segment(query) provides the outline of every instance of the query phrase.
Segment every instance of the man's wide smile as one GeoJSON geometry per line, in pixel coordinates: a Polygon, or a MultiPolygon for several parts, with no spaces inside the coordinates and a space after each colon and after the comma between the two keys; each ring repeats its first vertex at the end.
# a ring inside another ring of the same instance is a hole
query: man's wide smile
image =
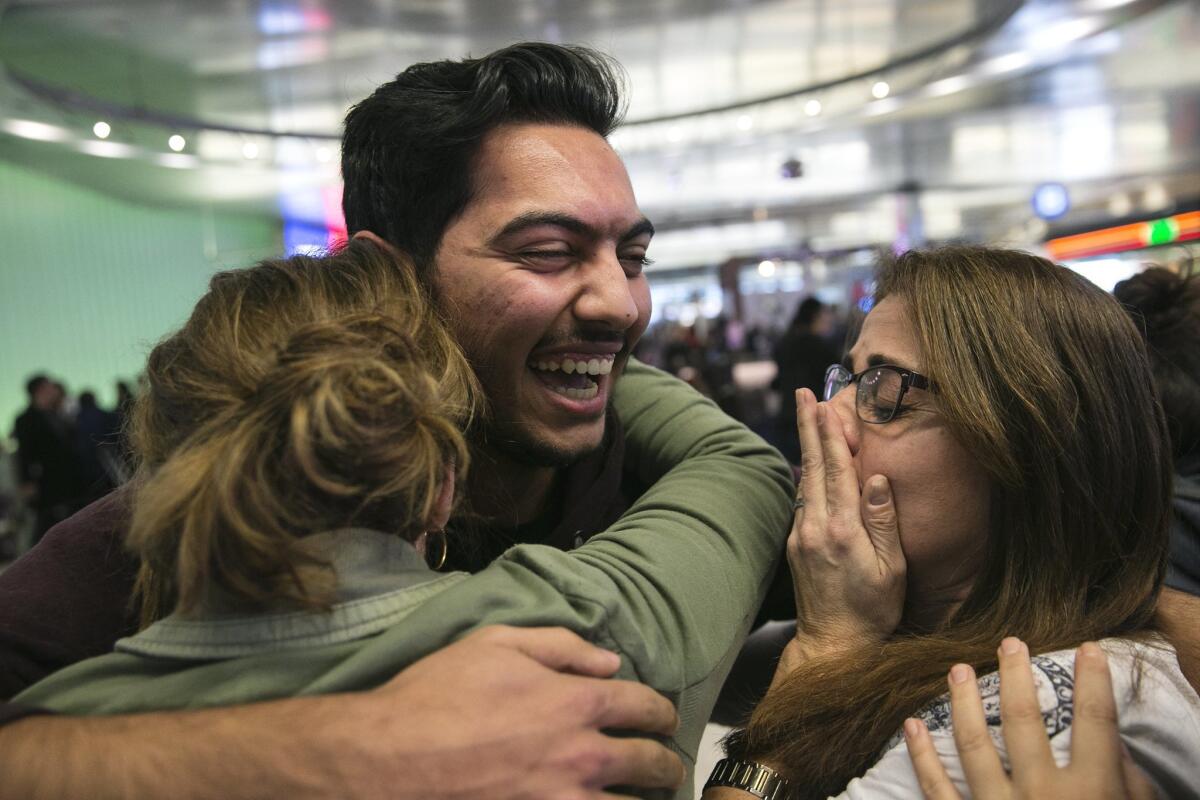
{"type": "Polygon", "coordinates": [[[528,366],[545,386],[554,392],[566,398],[582,401],[591,400],[597,397],[600,392],[601,385],[612,370],[616,354],[587,354],[579,353],[539,357],[531,360],[528,366]]]}

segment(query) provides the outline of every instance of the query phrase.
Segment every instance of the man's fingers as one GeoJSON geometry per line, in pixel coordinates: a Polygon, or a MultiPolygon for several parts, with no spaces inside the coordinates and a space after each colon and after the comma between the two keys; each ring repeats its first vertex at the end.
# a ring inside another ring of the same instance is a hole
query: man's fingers
{"type": "Polygon", "coordinates": [[[1117,714],[1109,669],[1104,652],[1094,642],[1086,642],[1077,649],[1075,659],[1074,719],[1072,729],[1071,762],[1074,767],[1083,767],[1086,771],[1109,772],[1108,785],[1117,783],[1118,776],[1116,770],[1119,763],[1120,745],[1117,724],[1117,714]]]}
{"type": "Polygon", "coordinates": [[[596,788],[615,786],[636,787],[640,789],[662,788],[675,789],[682,783],[687,773],[679,756],[664,745],[644,738],[623,738],[605,737],[606,741],[598,749],[605,754],[597,777],[596,788]]]}
{"type": "Polygon", "coordinates": [[[598,678],[610,678],[620,667],[620,658],[617,654],[599,647],[588,642],[576,634],[564,628],[521,628],[506,626],[492,626],[477,633],[495,644],[510,647],[523,653],[548,668],[556,671],[598,678]]]}
{"type": "Polygon", "coordinates": [[[1003,735],[1012,767],[1013,780],[1019,786],[1037,782],[1035,777],[1055,768],[1038,700],[1027,646],[1013,636],[1002,641],[999,652],[1000,698],[1003,735]]]}
{"type": "Polygon", "coordinates": [[[669,736],[674,734],[679,724],[678,716],[672,703],[653,689],[635,682],[619,680],[598,681],[592,688],[598,691],[597,709],[592,722],[596,727],[637,731],[669,736]]]}
{"type": "Polygon", "coordinates": [[[916,719],[907,719],[904,725],[904,733],[906,745],[925,800],[961,800],[961,796],[954,787],[939,757],[924,723],[916,719]]]}
{"type": "Polygon", "coordinates": [[[805,515],[811,510],[824,515],[826,507],[825,486],[825,465],[820,436],[818,432],[816,416],[818,405],[814,394],[809,389],[801,389],[796,391],[797,415],[797,425],[801,455],[801,478],[797,496],[803,499],[805,515]]]}
{"type": "Polygon", "coordinates": [[[950,670],[948,681],[950,693],[954,738],[967,781],[973,787],[978,787],[980,792],[979,797],[1006,797],[1008,780],[990,736],[974,670],[967,664],[957,664],[950,670]]]}

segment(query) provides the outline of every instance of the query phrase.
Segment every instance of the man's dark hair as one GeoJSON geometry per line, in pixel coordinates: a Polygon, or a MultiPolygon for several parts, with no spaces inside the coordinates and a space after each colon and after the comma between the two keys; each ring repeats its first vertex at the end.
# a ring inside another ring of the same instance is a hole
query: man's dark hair
{"type": "Polygon", "coordinates": [[[1185,278],[1161,267],[1153,267],[1116,284],[1113,294],[1125,307],[1144,334],[1160,399],[1166,414],[1172,444],[1173,456],[1176,461],[1192,453],[1200,453],[1200,346],[1200,277],[1185,278]]]}
{"type": "Polygon", "coordinates": [[[80,407],[89,409],[96,408],[98,404],[95,394],[90,390],[84,390],[79,396],[78,400],[80,407]]]}
{"type": "Polygon", "coordinates": [[[25,388],[28,396],[32,398],[42,385],[49,382],[49,378],[44,374],[39,373],[32,376],[27,380],[25,388]]]}
{"type": "Polygon", "coordinates": [[[342,150],[343,206],[349,234],[368,229],[407,253],[425,278],[445,230],[471,200],[473,160],[485,135],[502,124],[527,122],[581,126],[606,137],[623,118],[623,74],[617,62],[591,49],[540,43],[524,43],[510,46],[480,58],[414,64],[352,108],[346,117],[342,150]]]}

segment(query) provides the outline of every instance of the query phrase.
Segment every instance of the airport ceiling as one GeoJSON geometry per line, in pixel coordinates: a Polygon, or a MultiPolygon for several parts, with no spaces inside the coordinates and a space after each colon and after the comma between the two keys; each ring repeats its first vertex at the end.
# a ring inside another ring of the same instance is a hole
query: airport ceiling
{"type": "Polygon", "coordinates": [[[770,227],[781,242],[801,237],[833,247],[868,241],[895,211],[895,197],[921,192],[931,235],[943,230],[996,239],[1036,236],[1027,200],[1036,183],[1059,180],[1072,190],[1074,225],[1200,195],[1200,3],[1190,0],[470,0],[0,0],[0,157],[144,204],[206,205],[319,219],[336,200],[338,126],[349,105],[411,63],[483,53],[518,40],[584,43],[612,53],[628,71],[630,107],[613,143],[625,158],[643,207],[664,231],[740,231],[750,240],[770,227]]]}

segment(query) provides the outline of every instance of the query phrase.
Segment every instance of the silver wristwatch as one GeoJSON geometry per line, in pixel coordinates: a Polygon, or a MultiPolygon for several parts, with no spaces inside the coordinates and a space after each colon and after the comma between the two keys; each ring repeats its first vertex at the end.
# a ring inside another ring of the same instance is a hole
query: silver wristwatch
{"type": "Polygon", "coordinates": [[[742,790],[764,800],[779,800],[784,797],[789,787],[788,781],[771,768],[755,763],[726,758],[717,763],[703,789],[714,786],[727,787],[742,790]]]}

